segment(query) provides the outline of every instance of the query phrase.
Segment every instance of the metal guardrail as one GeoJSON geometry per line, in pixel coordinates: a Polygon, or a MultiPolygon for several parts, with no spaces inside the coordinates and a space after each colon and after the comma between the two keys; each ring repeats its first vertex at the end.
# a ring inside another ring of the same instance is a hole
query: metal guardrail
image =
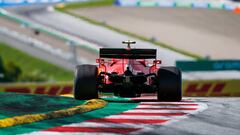
{"type": "Polygon", "coordinates": [[[51,54],[62,58],[66,60],[70,60],[72,58],[72,54],[70,53],[64,52],[60,49],[58,48],[54,48],[50,45],[42,42],[38,40],[25,35],[19,33],[15,31],[9,30],[8,28],[0,26],[0,33],[13,38],[25,43],[26,43],[26,45],[40,49],[45,51],[51,54]]]}
{"type": "MultiPolygon", "coordinates": [[[[96,44],[83,40],[79,38],[56,30],[39,24],[34,23],[30,21],[26,21],[26,20],[5,10],[0,8],[0,16],[6,17],[6,18],[16,22],[22,25],[22,26],[37,30],[41,32],[46,33],[56,38],[66,41],[66,45],[67,45],[71,48],[76,48],[73,46],[78,46],[85,49],[89,50],[94,53],[98,53],[100,46],[96,44]]],[[[70,53],[63,52],[61,49],[57,49],[48,44],[46,44],[30,37],[26,36],[23,35],[13,31],[9,32],[10,31],[6,28],[1,27],[1,32],[21,41],[23,41],[28,44],[46,51],[50,53],[66,60],[71,61],[75,64],[88,63],[90,62],[86,59],[82,57],[77,58],[75,53],[74,52],[70,53]]]]}
{"type": "Polygon", "coordinates": [[[99,48],[101,48],[101,46],[81,39],[78,37],[67,34],[56,30],[49,27],[34,23],[30,21],[25,20],[18,16],[8,12],[8,11],[5,10],[0,8],[0,16],[2,16],[7,17],[7,18],[25,26],[33,29],[38,30],[45,33],[49,34],[58,38],[61,39],[65,40],[67,42],[71,42],[75,45],[85,49],[87,49],[95,53],[97,53],[99,52],[99,48]]]}

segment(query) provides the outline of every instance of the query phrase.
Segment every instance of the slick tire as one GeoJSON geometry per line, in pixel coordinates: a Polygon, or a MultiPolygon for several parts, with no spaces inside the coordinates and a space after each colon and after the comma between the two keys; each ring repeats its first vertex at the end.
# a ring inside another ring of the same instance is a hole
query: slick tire
{"type": "Polygon", "coordinates": [[[159,69],[157,74],[158,86],[158,92],[157,96],[159,101],[181,101],[182,97],[182,81],[181,72],[178,68],[174,67],[163,67],[159,69]]]}
{"type": "Polygon", "coordinates": [[[76,68],[74,84],[74,98],[80,100],[86,100],[98,98],[98,91],[96,87],[97,79],[97,67],[94,65],[78,65],[76,68]]]}

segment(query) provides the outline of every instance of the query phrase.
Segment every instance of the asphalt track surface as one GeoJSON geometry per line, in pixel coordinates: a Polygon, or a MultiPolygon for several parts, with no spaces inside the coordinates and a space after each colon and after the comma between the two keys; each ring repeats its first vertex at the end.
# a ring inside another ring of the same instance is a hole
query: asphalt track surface
{"type": "Polygon", "coordinates": [[[240,98],[184,98],[182,102],[155,102],[156,98],[150,95],[146,95],[141,98],[135,99],[141,103],[135,108],[126,111],[122,113],[108,116],[103,118],[97,119],[93,119],[86,121],[73,123],[55,127],[39,131],[25,134],[36,135],[40,134],[57,135],[84,134],[142,134],[157,135],[161,134],[166,135],[215,135],[223,134],[230,135],[238,135],[240,132],[240,108],[239,104],[240,102],[240,98]]]}
{"type": "Polygon", "coordinates": [[[58,30],[78,37],[95,43],[102,47],[115,47],[113,48],[119,47],[121,48],[126,46],[121,45],[121,41],[131,39],[129,40],[133,40],[137,41],[137,45],[136,45],[132,47],[147,48],[154,48],[158,49],[158,58],[162,60],[164,66],[165,65],[175,65],[175,60],[180,60],[193,59],[189,57],[169,50],[168,49],[164,49],[153,44],[129,37],[125,35],[117,33],[99,26],[96,26],[84,21],[68,15],[59,12],[46,10],[46,7],[39,7],[31,8],[27,7],[27,8],[8,9],[9,11],[17,14],[26,19],[49,27],[54,28],[58,30]]]}
{"type": "Polygon", "coordinates": [[[216,59],[240,59],[240,52],[239,54],[240,47],[240,37],[239,39],[240,31],[240,15],[235,13],[231,11],[219,10],[200,9],[182,8],[167,8],[145,7],[141,8],[137,7],[125,7],[107,6],[109,7],[86,8],[82,8],[74,10],[70,10],[70,12],[91,18],[100,22],[104,22],[107,24],[121,29],[127,31],[150,38],[154,37],[157,40],[170,45],[176,48],[182,49],[189,52],[203,56],[207,56],[208,55],[216,59]]]}

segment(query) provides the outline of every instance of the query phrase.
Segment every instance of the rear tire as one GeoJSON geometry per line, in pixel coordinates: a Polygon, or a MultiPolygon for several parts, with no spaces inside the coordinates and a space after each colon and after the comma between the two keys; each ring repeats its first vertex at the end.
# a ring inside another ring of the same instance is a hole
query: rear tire
{"type": "Polygon", "coordinates": [[[182,97],[182,83],[181,72],[178,68],[174,67],[163,67],[158,70],[157,78],[158,76],[158,100],[161,101],[181,101],[182,97]]]}
{"type": "Polygon", "coordinates": [[[80,100],[86,100],[98,98],[98,91],[96,87],[97,79],[97,67],[94,65],[78,65],[76,68],[75,78],[74,85],[74,98],[80,100]]]}

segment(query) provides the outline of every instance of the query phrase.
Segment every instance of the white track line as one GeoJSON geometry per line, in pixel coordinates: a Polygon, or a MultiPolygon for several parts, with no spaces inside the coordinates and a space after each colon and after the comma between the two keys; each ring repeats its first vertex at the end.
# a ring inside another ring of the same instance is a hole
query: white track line
{"type": "Polygon", "coordinates": [[[29,134],[22,134],[25,135],[118,135],[120,134],[106,133],[96,133],[92,132],[94,133],[90,133],[84,132],[86,133],[82,132],[48,132],[43,131],[39,132],[33,132],[29,134]]]}
{"type": "Polygon", "coordinates": [[[195,102],[188,100],[190,101],[185,102],[187,101],[183,102],[185,101],[181,102],[142,102],[138,105],[145,104],[147,104],[145,105],[150,104],[150,105],[153,104],[197,104],[199,103],[195,102]]]}
{"type": "Polygon", "coordinates": [[[138,109],[140,110],[129,110],[125,112],[133,112],[146,113],[150,113],[148,112],[155,113],[185,113],[192,114],[193,112],[193,110],[144,110],[138,109]]]}
{"type": "Polygon", "coordinates": [[[137,128],[142,127],[142,128],[147,125],[149,124],[139,124],[135,125],[137,124],[123,123],[107,123],[91,122],[83,122],[81,123],[75,123],[68,125],[63,126],[66,127],[109,127],[124,128],[137,128]]]}
{"type": "Polygon", "coordinates": [[[120,115],[112,115],[106,118],[112,118],[127,119],[153,119],[157,120],[155,119],[169,120],[173,118],[176,118],[174,119],[179,118],[184,116],[134,116],[120,115]]]}
{"type": "Polygon", "coordinates": [[[147,108],[145,109],[150,108],[176,108],[174,109],[183,108],[198,108],[198,104],[197,106],[186,106],[182,105],[176,106],[172,106],[168,105],[164,106],[164,105],[159,106],[147,105],[140,105],[136,108],[147,108]]]}

